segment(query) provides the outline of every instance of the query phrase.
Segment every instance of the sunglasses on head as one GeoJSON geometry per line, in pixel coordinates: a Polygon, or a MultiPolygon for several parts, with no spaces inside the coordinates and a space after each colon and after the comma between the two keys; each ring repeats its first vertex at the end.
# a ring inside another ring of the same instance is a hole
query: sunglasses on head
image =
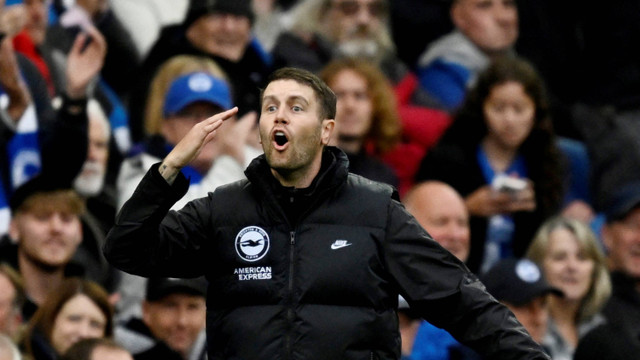
{"type": "Polygon", "coordinates": [[[342,1],[337,1],[333,3],[344,15],[349,16],[356,15],[360,11],[362,7],[366,8],[371,16],[376,17],[380,17],[386,13],[387,9],[387,3],[381,0],[365,3],[354,0],[346,0],[342,1]]]}

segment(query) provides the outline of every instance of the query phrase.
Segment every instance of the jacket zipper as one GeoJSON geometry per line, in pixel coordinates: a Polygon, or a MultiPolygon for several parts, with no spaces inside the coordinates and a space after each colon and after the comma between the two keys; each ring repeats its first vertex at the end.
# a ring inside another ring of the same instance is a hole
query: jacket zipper
{"type": "Polygon", "coordinates": [[[289,307],[287,310],[287,319],[290,327],[286,339],[286,353],[289,360],[292,356],[292,351],[291,336],[294,318],[293,302],[294,296],[293,297],[294,274],[294,257],[295,235],[295,231],[291,231],[290,235],[289,268],[288,294],[289,298],[289,307]]]}

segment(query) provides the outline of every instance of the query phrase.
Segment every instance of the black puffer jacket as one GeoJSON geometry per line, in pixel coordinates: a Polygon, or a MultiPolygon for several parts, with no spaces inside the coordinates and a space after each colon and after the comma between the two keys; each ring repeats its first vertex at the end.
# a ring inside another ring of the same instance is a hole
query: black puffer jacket
{"type": "Polygon", "coordinates": [[[132,197],[122,209],[104,247],[107,258],[123,270],[141,275],[182,276],[206,275],[210,283],[207,322],[209,359],[400,359],[400,342],[396,312],[398,292],[402,294],[417,311],[432,323],[446,328],[461,340],[484,354],[503,359],[548,359],[507,310],[486,293],[481,283],[453,256],[437,244],[392,197],[392,188],[348,173],[346,155],[335,148],[328,148],[324,154],[322,170],[308,190],[301,192],[283,188],[275,181],[263,156],[253,161],[246,172],[248,179],[221,187],[207,197],[190,203],[180,211],[167,213],[172,204],[186,191],[187,181],[182,177],[170,187],[159,174],[156,166],[147,174],[132,197]]]}

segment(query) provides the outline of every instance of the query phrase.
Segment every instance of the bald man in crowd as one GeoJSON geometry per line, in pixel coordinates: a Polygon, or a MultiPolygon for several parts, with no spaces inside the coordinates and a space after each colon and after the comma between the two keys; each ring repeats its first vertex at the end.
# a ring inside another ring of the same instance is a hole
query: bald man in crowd
{"type": "MultiPolygon", "coordinates": [[[[432,238],[464,263],[468,259],[470,247],[470,239],[469,216],[463,199],[456,190],[446,183],[438,181],[427,181],[415,185],[406,195],[403,200],[405,207],[432,236],[432,238]]],[[[402,340],[402,356],[408,356],[412,359],[449,359],[449,347],[454,346],[461,346],[449,333],[413,316],[410,310],[400,308],[399,313],[400,329],[402,340]]]]}
{"type": "Polygon", "coordinates": [[[454,188],[443,182],[435,181],[427,181],[415,185],[405,197],[404,202],[406,208],[429,233],[437,242],[463,262],[467,260],[469,254],[470,244],[469,216],[463,199],[454,188]]]}

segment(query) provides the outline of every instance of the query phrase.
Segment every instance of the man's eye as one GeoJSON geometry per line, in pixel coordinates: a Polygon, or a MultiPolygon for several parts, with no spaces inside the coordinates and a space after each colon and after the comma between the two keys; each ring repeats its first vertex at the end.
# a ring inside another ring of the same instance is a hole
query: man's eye
{"type": "Polygon", "coordinates": [[[294,112],[299,112],[303,110],[302,107],[298,106],[293,106],[292,109],[294,112]]]}
{"type": "Polygon", "coordinates": [[[273,105],[269,106],[267,106],[266,109],[268,112],[272,112],[276,111],[276,107],[273,105]]]}

